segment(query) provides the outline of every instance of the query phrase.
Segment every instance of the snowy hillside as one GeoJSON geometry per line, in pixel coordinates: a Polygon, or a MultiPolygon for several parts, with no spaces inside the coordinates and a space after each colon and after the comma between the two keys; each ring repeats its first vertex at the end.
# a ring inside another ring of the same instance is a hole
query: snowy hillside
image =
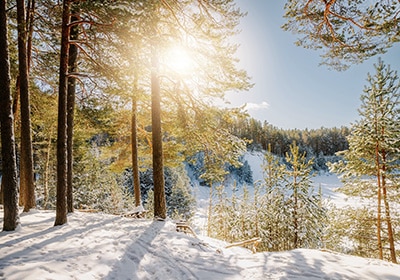
{"type": "MultiPolygon", "coordinates": [[[[313,185],[317,191],[319,187],[321,187],[323,198],[328,199],[337,206],[340,207],[347,205],[355,206],[360,203],[357,199],[353,198],[349,198],[345,195],[341,193],[334,191],[342,185],[337,175],[328,173],[322,173],[312,178],[313,185]]],[[[263,160],[263,154],[260,152],[246,152],[245,158],[250,166],[253,173],[252,175],[255,182],[263,179],[263,172],[262,168],[263,160]]]]}
{"type": "MultiPolygon", "coordinates": [[[[237,247],[226,249],[224,243],[202,237],[196,238],[177,232],[172,221],[165,222],[146,220],[139,220],[108,215],[77,212],[68,216],[68,224],[58,227],[53,226],[55,213],[51,211],[35,211],[21,216],[22,227],[15,232],[0,232],[0,279],[86,279],[208,279],[358,279],[400,279],[400,265],[395,265],[387,262],[313,250],[298,250],[275,253],[253,253],[237,247]]],[[[4,217],[1,209],[0,216],[4,217]]]]}

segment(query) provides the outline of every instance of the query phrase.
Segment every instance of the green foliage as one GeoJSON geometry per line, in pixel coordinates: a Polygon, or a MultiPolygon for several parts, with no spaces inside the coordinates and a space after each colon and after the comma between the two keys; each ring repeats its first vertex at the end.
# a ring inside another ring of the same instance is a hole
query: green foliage
{"type": "Polygon", "coordinates": [[[116,174],[113,174],[109,169],[107,164],[99,160],[98,154],[99,150],[94,146],[93,148],[88,150],[86,154],[81,157],[74,165],[74,204],[77,209],[91,209],[114,214],[121,214],[125,209],[133,207],[133,199],[118,183],[116,174]]]}
{"type": "Polygon", "coordinates": [[[303,155],[299,155],[298,147],[293,144],[291,148],[291,152],[287,157],[287,161],[291,164],[291,168],[287,169],[286,165],[280,163],[270,152],[265,155],[264,168],[264,181],[255,185],[253,195],[245,187],[239,198],[234,190],[232,197],[228,197],[222,186],[218,188],[214,206],[211,211],[210,226],[210,235],[231,242],[241,241],[256,237],[262,238],[258,250],[269,251],[288,250],[301,247],[306,248],[320,248],[323,244],[323,235],[326,224],[326,210],[322,202],[321,194],[314,193],[310,180],[311,176],[311,161],[307,161],[303,155]]]}
{"type": "Polygon", "coordinates": [[[191,185],[190,180],[186,173],[186,172],[183,166],[176,168],[172,169],[171,180],[172,187],[171,192],[166,201],[167,203],[167,210],[168,216],[173,219],[182,220],[188,220],[193,217],[195,209],[196,203],[195,199],[191,191],[191,185]]]}
{"type": "MultiPolygon", "coordinates": [[[[400,127],[399,122],[400,114],[400,83],[397,73],[393,71],[380,60],[375,66],[376,72],[375,76],[368,75],[369,86],[365,87],[364,93],[361,97],[362,104],[359,113],[362,118],[353,125],[351,134],[348,138],[349,144],[349,149],[342,152],[343,160],[331,166],[331,170],[340,174],[344,185],[341,190],[349,195],[376,200],[376,220],[377,244],[382,244],[385,240],[380,236],[387,235],[388,237],[392,261],[396,263],[395,248],[395,237],[392,222],[390,205],[395,205],[400,191],[395,187],[398,183],[399,166],[400,160],[399,154],[400,140],[400,127]],[[387,231],[383,230],[382,223],[387,223],[387,231]],[[384,212],[384,218],[381,217],[384,212]]],[[[379,258],[383,257],[382,247],[380,245],[379,258]]]]}
{"type": "Polygon", "coordinates": [[[325,214],[325,210],[322,206],[322,198],[320,194],[315,194],[311,182],[311,174],[312,160],[307,160],[304,153],[302,154],[299,153],[299,148],[294,142],[290,147],[290,152],[286,156],[286,160],[291,166],[283,172],[283,187],[287,193],[285,204],[288,209],[289,215],[289,226],[293,241],[292,247],[297,248],[301,247],[312,248],[321,245],[322,231],[323,224],[319,223],[323,220],[325,214]]]}
{"type": "Polygon", "coordinates": [[[400,40],[399,34],[399,20],[398,15],[400,8],[399,2],[395,0],[385,1],[369,1],[365,0],[353,1],[333,1],[311,0],[287,0],[285,6],[285,17],[288,21],[283,25],[283,29],[299,35],[297,45],[307,48],[313,49],[322,50],[323,63],[339,70],[346,69],[350,65],[356,63],[360,63],[372,56],[383,53],[395,43],[400,40]]]}
{"type": "Polygon", "coordinates": [[[377,66],[375,65],[376,72],[375,76],[368,75],[369,86],[365,87],[364,93],[361,97],[362,102],[359,112],[361,119],[352,126],[351,134],[348,138],[349,144],[349,149],[339,153],[344,159],[336,164],[331,165],[331,170],[340,174],[344,185],[343,189],[347,194],[351,194],[363,197],[370,197],[374,194],[376,185],[371,184],[371,180],[366,180],[365,176],[376,178],[383,172],[385,177],[396,182],[399,169],[400,128],[399,124],[400,112],[400,82],[396,72],[393,71],[380,60],[377,66]]]}
{"type": "MultiPolygon", "coordinates": [[[[206,180],[215,182],[224,180],[227,165],[239,167],[238,157],[245,151],[245,142],[231,133],[228,125],[243,112],[235,109],[224,110],[212,106],[216,98],[222,100],[226,91],[246,90],[251,87],[247,74],[238,67],[235,55],[237,47],[229,38],[236,33],[239,20],[244,14],[237,8],[233,0],[200,2],[196,1],[82,1],[74,2],[74,13],[79,13],[79,20],[85,23],[79,25],[79,40],[73,42],[79,49],[78,59],[79,63],[78,72],[72,73],[77,79],[74,142],[74,186],[77,207],[94,208],[109,212],[118,212],[129,199],[118,184],[116,178],[120,172],[130,167],[130,109],[133,96],[138,103],[139,162],[141,170],[149,169],[152,147],[150,113],[150,56],[152,49],[157,49],[161,64],[159,76],[161,81],[164,160],[167,167],[178,168],[184,159],[202,151],[207,157],[206,180]],[[190,74],[178,73],[169,66],[165,57],[170,49],[179,45],[188,51],[193,61],[193,68],[190,74]]],[[[60,33],[61,1],[36,1],[31,72],[33,92],[32,99],[32,121],[37,177],[37,189],[43,201],[41,206],[53,208],[56,159],[55,150],[56,134],[57,98],[54,93],[58,83],[60,33]]],[[[170,196],[173,200],[170,213],[185,218],[191,217],[193,202],[188,191],[188,181],[181,173],[173,184],[170,196]]]]}
{"type": "Polygon", "coordinates": [[[326,164],[326,160],[331,161],[335,161],[339,159],[335,155],[336,152],[344,150],[348,148],[348,143],[346,138],[350,132],[347,127],[333,128],[306,129],[302,130],[296,129],[280,129],[266,122],[262,122],[248,117],[237,118],[230,124],[229,129],[233,134],[242,139],[247,139],[247,147],[250,149],[261,150],[266,150],[270,149],[273,154],[284,157],[289,150],[290,145],[295,141],[299,147],[301,153],[306,152],[307,158],[315,158],[313,166],[314,170],[328,170],[326,164]]]}
{"type": "Polygon", "coordinates": [[[204,110],[195,114],[193,119],[183,127],[181,131],[185,140],[185,154],[194,161],[201,159],[203,168],[200,178],[204,180],[209,185],[223,181],[228,173],[228,166],[238,167],[242,165],[239,160],[246,150],[246,145],[245,141],[233,135],[229,132],[227,122],[231,121],[230,116],[236,112],[228,110],[223,110],[215,108],[204,108],[204,110]],[[203,155],[201,158],[192,156],[199,152],[203,155]]]}
{"type": "Polygon", "coordinates": [[[325,239],[324,239],[326,248],[334,251],[370,258],[376,257],[378,253],[377,241],[375,236],[376,228],[376,220],[374,212],[366,207],[360,208],[354,208],[347,206],[349,207],[339,208],[332,207],[328,212],[329,225],[326,231],[325,239]]]}

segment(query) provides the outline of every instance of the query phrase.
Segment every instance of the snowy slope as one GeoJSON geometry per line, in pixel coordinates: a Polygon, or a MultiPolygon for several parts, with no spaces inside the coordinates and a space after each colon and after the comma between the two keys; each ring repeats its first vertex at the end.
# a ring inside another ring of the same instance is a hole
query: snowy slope
{"type": "MultiPolygon", "coordinates": [[[[175,231],[175,224],[171,221],[164,222],[147,220],[138,220],[108,215],[77,212],[68,216],[69,222],[65,226],[53,227],[55,213],[50,211],[34,211],[21,216],[22,226],[15,232],[0,232],[0,279],[86,279],[208,279],[359,279],[400,279],[400,265],[391,264],[387,262],[313,250],[304,249],[277,253],[253,253],[237,247],[225,249],[222,242],[201,237],[197,239],[175,231]]],[[[0,210],[0,225],[4,213],[0,210]]]]}
{"type": "MultiPolygon", "coordinates": [[[[335,190],[343,185],[337,175],[328,173],[322,173],[312,178],[313,185],[317,192],[320,187],[322,192],[323,197],[336,205],[336,206],[341,207],[349,205],[353,207],[360,206],[363,204],[359,199],[355,198],[350,198],[343,194],[335,191],[335,190]]],[[[244,159],[247,160],[251,168],[253,175],[254,182],[263,180],[263,172],[262,168],[263,160],[263,154],[260,152],[246,152],[244,159]]]]}

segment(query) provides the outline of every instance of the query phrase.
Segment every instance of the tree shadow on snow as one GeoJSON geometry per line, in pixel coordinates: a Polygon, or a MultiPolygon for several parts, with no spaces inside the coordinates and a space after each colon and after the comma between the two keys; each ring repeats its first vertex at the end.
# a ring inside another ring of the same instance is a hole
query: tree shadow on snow
{"type": "Polygon", "coordinates": [[[165,222],[157,221],[153,221],[140,236],[130,244],[126,246],[126,251],[120,260],[114,264],[112,271],[103,279],[172,279],[176,280],[205,279],[229,279],[234,275],[241,275],[236,267],[230,267],[228,260],[207,248],[201,248],[200,240],[177,232],[169,225],[165,222]]]}

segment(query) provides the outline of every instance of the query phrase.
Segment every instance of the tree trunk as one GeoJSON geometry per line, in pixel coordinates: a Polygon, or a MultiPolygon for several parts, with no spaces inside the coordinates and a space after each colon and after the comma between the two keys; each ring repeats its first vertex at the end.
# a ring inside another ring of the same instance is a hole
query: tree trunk
{"type": "Polygon", "coordinates": [[[153,152],[152,150],[153,158],[153,171],[154,193],[154,217],[164,219],[166,218],[166,204],[164,184],[163,156],[162,143],[161,120],[161,106],[160,87],[160,83],[157,70],[158,68],[158,59],[155,53],[153,53],[152,56],[151,84],[152,108],[152,132],[153,152]]]}
{"type": "Polygon", "coordinates": [[[55,226],[65,224],[67,220],[66,190],[67,184],[67,73],[68,69],[69,35],[70,6],[70,0],[64,0],[63,3],[62,26],[60,59],[59,80],[58,115],[57,142],[57,190],[56,213],[55,226]]]}
{"type": "Polygon", "coordinates": [[[293,211],[294,218],[293,223],[294,238],[293,241],[294,249],[298,248],[299,247],[298,244],[299,240],[298,239],[299,233],[298,215],[298,190],[297,181],[296,170],[294,170],[293,181],[293,194],[294,198],[293,211]]]}
{"type": "MultiPolygon", "coordinates": [[[[382,175],[382,193],[385,210],[385,219],[387,224],[388,238],[390,248],[390,252],[391,260],[393,263],[397,263],[394,236],[391,220],[391,217],[389,203],[387,198],[387,194],[386,179],[385,175],[382,175]]],[[[385,174],[386,170],[386,153],[384,150],[382,153],[383,168],[382,166],[383,174],[385,174]]]]}
{"type": "Polygon", "coordinates": [[[9,57],[7,35],[7,24],[6,1],[1,0],[0,3],[0,109],[0,118],[1,140],[2,168],[3,172],[2,176],[4,207],[4,212],[3,231],[11,231],[16,229],[19,223],[18,202],[18,188],[16,159],[12,107],[12,103],[10,87],[10,72],[9,57]]]}
{"type": "Polygon", "coordinates": [[[49,192],[48,187],[49,181],[49,177],[50,169],[49,171],[51,146],[52,145],[51,140],[51,135],[48,140],[48,144],[47,149],[45,166],[44,175],[44,181],[43,185],[44,191],[43,189],[44,201],[44,209],[47,210],[48,208],[49,192]]]}
{"type": "Polygon", "coordinates": [[[21,193],[24,192],[23,197],[24,212],[27,212],[36,206],[34,179],[34,172],[32,148],[30,109],[29,84],[29,79],[27,59],[26,29],[25,6],[24,0],[17,0],[18,44],[19,71],[21,116],[21,136],[20,159],[20,183],[21,193]]]}
{"type": "Polygon", "coordinates": [[[4,202],[3,197],[3,191],[4,187],[3,186],[3,182],[2,177],[0,177],[1,181],[0,179],[0,204],[3,205],[3,200],[4,202]]]}
{"type": "Polygon", "coordinates": [[[132,111],[131,134],[131,139],[132,161],[133,185],[134,189],[135,203],[135,207],[138,207],[142,205],[141,201],[140,182],[140,178],[138,160],[138,154],[137,131],[137,97],[138,95],[137,76],[135,73],[134,80],[134,91],[132,97],[132,111]]]}
{"type": "Polygon", "coordinates": [[[378,244],[379,259],[383,260],[383,250],[382,246],[381,229],[381,223],[382,225],[381,218],[381,195],[382,191],[381,184],[381,174],[380,170],[379,153],[379,145],[377,142],[375,149],[375,162],[377,170],[376,169],[377,175],[376,173],[377,179],[377,186],[378,184],[377,193],[377,240],[378,244]]]}
{"type": "Polygon", "coordinates": [[[211,237],[211,229],[212,217],[213,199],[212,201],[213,195],[213,184],[214,183],[210,182],[209,187],[210,188],[209,195],[208,215],[207,218],[207,236],[211,237]]]}
{"type": "MultiPolygon", "coordinates": [[[[67,163],[68,161],[67,170],[67,208],[69,213],[73,213],[73,143],[74,121],[75,96],[76,94],[76,78],[73,76],[68,76],[68,86],[67,109],[67,163]]],[[[77,72],[77,65],[78,49],[75,44],[70,44],[69,48],[69,52],[68,63],[69,73],[73,73],[77,72]]],[[[79,31],[79,25],[73,25],[70,30],[70,37],[71,41],[78,39],[79,31]]],[[[73,11],[71,18],[71,22],[79,21],[78,11],[73,11]]]]}
{"type": "Polygon", "coordinates": [[[27,38],[27,56],[28,74],[30,71],[31,62],[32,48],[33,28],[34,24],[35,6],[35,0],[30,0],[28,1],[27,10],[27,33],[28,31],[27,38]]]}

